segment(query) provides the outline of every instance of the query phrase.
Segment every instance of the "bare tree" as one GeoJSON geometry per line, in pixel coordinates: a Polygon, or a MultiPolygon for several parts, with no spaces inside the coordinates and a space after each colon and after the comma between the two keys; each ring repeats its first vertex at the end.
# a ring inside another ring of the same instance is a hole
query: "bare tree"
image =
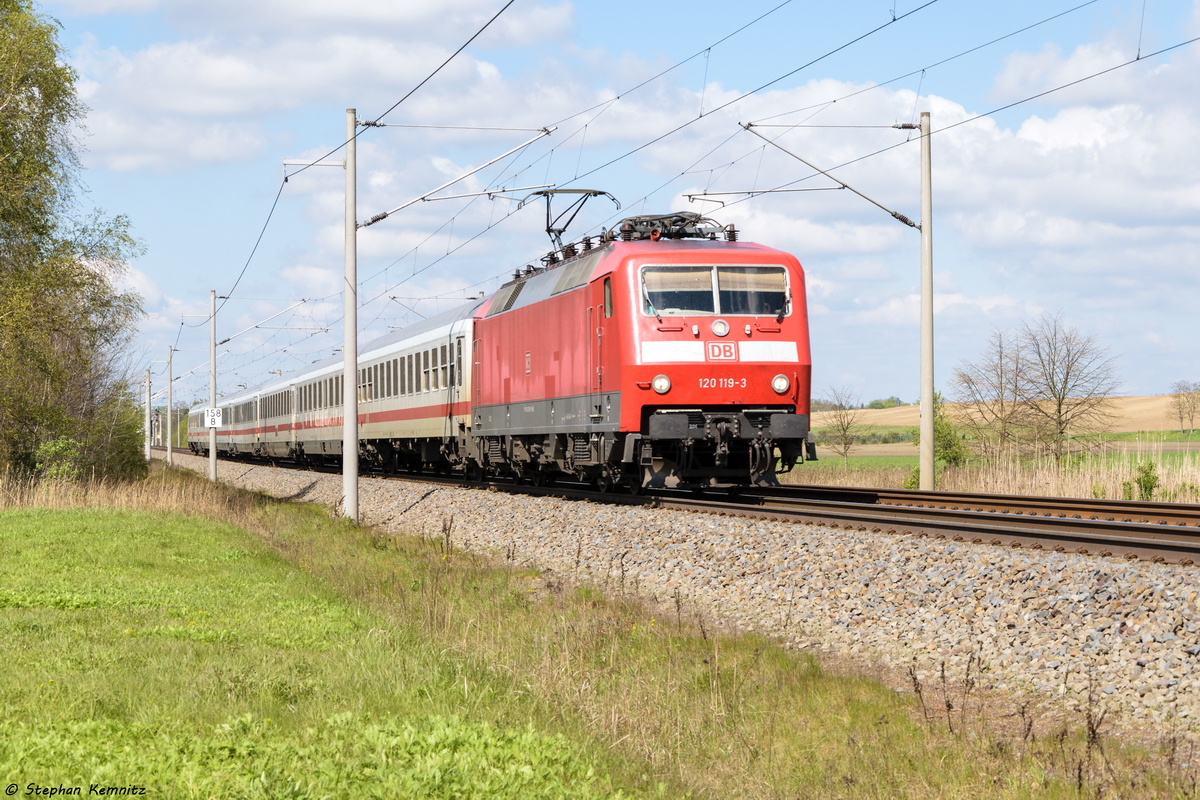
{"type": "Polygon", "coordinates": [[[1061,314],[1043,314],[1035,323],[1023,323],[1018,331],[993,333],[982,361],[956,369],[954,384],[960,404],[958,413],[963,424],[974,430],[976,443],[992,456],[1026,453],[1036,447],[1048,447],[1058,461],[1069,452],[1073,436],[1097,434],[1110,429],[1114,416],[1111,400],[1120,386],[1114,360],[1096,338],[1066,325],[1061,314]]]}
{"type": "Polygon", "coordinates": [[[1178,381],[1171,386],[1170,414],[1179,421],[1181,434],[1195,430],[1195,417],[1200,411],[1200,382],[1178,381]]]}
{"type": "Polygon", "coordinates": [[[825,413],[829,430],[825,435],[829,447],[842,457],[847,468],[850,452],[856,445],[855,439],[861,428],[859,422],[863,414],[861,396],[846,387],[829,387],[825,402],[830,408],[825,413]]]}
{"type": "Polygon", "coordinates": [[[1077,329],[1066,326],[1061,313],[1052,315],[1045,313],[1034,324],[1024,323],[1018,335],[1024,356],[1017,394],[1029,412],[1030,419],[1042,442],[1050,445],[1057,461],[1066,455],[1071,434],[1095,434],[1109,430],[1115,418],[1111,400],[1120,386],[1114,360],[1094,336],[1085,336],[1077,329]]]}
{"type": "Polygon", "coordinates": [[[973,444],[982,456],[1000,458],[1016,454],[1020,446],[1021,434],[1028,426],[1028,414],[1018,391],[1023,363],[1023,352],[1012,332],[995,330],[989,339],[987,347],[978,362],[965,364],[956,369],[951,383],[957,402],[952,412],[957,423],[971,431],[973,444]]]}

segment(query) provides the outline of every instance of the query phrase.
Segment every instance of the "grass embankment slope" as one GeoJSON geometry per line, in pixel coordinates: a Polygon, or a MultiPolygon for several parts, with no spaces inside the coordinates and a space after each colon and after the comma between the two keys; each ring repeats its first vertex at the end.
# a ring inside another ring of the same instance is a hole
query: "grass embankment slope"
{"type": "Polygon", "coordinates": [[[715,634],[678,605],[665,614],[463,553],[447,542],[400,538],[330,520],[324,511],[209,485],[190,474],[160,472],[144,482],[126,487],[0,492],[0,692],[6,713],[0,721],[0,775],[26,793],[28,787],[145,786],[151,795],[175,797],[957,797],[1073,797],[1102,790],[1106,796],[1180,796],[1188,777],[1160,769],[1160,757],[1062,727],[1004,739],[973,697],[969,714],[962,708],[970,687],[955,687],[954,735],[944,723],[922,723],[913,703],[873,681],[825,674],[814,660],[753,637],[715,634]]]}

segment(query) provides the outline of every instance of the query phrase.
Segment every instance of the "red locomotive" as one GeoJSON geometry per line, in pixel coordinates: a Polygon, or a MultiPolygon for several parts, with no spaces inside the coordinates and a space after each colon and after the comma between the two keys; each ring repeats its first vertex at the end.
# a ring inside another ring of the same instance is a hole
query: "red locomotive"
{"type": "Polygon", "coordinates": [[[529,271],[500,289],[475,322],[471,433],[479,462],[534,479],[566,473],[633,488],[773,483],[777,465],[788,471],[803,455],[809,427],[810,361],[803,271],[794,256],[761,245],[737,242],[734,228],[720,228],[692,213],[627,219],[592,248],[590,240],[565,248],[565,261],[529,271]]]}
{"type": "MultiPolygon", "coordinates": [[[[808,438],[811,370],[803,272],[795,256],[757,244],[738,242],[736,231],[689,212],[628,219],[599,238],[568,244],[517,274],[494,295],[363,346],[359,355],[360,457],[386,470],[432,468],[475,475],[505,474],[536,483],[567,477],[631,489],[769,484],[814,451],[808,438]]],[[[233,412],[218,437],[222,450],[309,461],[341,458],[337,357],[304,372],[222,401],[233,412]]],[[[189,437],[198,452],[208,445],[197,413],[189,437]]]]}

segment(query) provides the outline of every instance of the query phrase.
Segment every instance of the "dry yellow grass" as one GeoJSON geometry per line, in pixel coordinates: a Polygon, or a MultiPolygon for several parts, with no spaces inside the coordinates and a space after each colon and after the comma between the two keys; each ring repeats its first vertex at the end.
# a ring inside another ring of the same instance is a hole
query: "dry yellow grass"
{"type": "MultiPolygon", "coordinates": [[[[1034,496],[1118,499],[1140,499],[1137,482],[1139,464],[1152,463],[1159,483],[1152,493],[1154,501],[1193,503],[1200,502],[1200,454],[1164,454],[1161,450],[1125,458],[1106,458],[1088,457],[1059,465],[1050,460],[1019,462],[977,462],[939,472],[936,489],[944,491],[1034,496]]],[[[819,461],[802,465],[782,478],[786,483],[882,488],[901,488],[913,472],[910,466],[870,466],[871,458],[858,459],[849,470],[837,456],[825,452],[819,461]]],[[[867,445],[853,450],[854,457],[872,455],[872,450],[883,448],[904,448],[902,455],[917,455],[912,444],[895,445],[867,445]]]]}

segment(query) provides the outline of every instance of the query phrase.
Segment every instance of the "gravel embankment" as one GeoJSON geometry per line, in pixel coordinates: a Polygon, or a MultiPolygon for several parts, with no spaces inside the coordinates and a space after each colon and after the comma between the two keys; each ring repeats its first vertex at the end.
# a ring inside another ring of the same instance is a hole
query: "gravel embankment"
{"type": "MultiPolygon", "coordinates": [[[[677,593],[687,605],[735,626],[778,638],[793,647],[832,652],[905,670],[915,659],[921,681],[936,683],[943,661],[949,681],[961,682],[971,652],[985,668],[976,678],[982,688],[1032,691],[1063,712],[1074,713],[1085,705],[1089,687],[1113,716],[1163,729],[1200,731],[1200,570],[1196,568],[983,546],[670,511],[620,507],[363,478],[359,487],[362,521],[397,531],[440,538],[444,521],[453,517],[453,544],[549,569],[568,578],[650,596],[673,605],[677,593]]],[[[341,476],[221,462],[220,480],[283,497],[334,506],[340,501],[341,476]]],[[[207,473],[206,460],[177,455],[177,463],[207,473]]]]}

